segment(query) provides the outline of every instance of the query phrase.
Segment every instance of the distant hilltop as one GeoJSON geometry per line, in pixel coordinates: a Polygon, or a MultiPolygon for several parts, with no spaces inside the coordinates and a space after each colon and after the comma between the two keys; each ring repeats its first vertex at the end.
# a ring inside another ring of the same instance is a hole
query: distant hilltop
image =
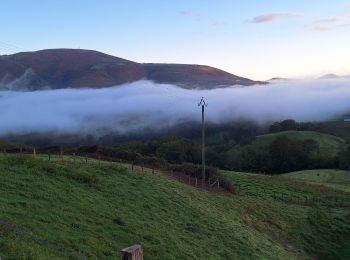
{"type": "Polygon", "coordinates": [[[208,89],[238,85],[243,86],[249,86],[257,84],[267,84],[264,82],[254,81],[246,78],[240,77],[212,67],[200,65],[139,63],[108,55],[97,51],[77,49],[48,49],[32,52],[24,52],[11,55],[6,55],[0,56],[0,89],[28,90],[68,88],[79,88],[84,87],[99,88],[108,87],[133,82],[144,79],[153,81],[157,83],[173,84],[185,88],[191,88],[208,89]]]}

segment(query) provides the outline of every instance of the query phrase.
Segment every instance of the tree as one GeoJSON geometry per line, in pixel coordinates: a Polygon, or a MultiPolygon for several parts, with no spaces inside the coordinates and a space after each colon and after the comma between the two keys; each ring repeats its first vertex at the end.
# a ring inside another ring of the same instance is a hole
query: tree
{"type": "Polygon", "coordinates": [[[279,137],[271,143],[269,150],[270,155],[271,159],[272,169],[271,169],[273,173],[282,173],[300,170],[307,169],[309,161],[309,155],[308,151],[304,148],[302,143],[297,141],[292,140],[286,137],[279,137]]]}
{"type": "Polygon", "coordinates": [[[340,169],[346,170],[350,170],[350,145],[348,142],[347,148],[339,154],[339,158],[338,165],[340,169]]]}

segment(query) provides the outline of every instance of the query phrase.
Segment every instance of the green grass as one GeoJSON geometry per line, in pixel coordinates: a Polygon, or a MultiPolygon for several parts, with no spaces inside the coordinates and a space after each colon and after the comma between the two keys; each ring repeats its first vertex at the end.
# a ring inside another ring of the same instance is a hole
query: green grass
{"type": "Polygon", "coordinates": [[[0,155],[0,255],[5,259],[118,259],[120,249],[138,243],[143,245],[146,259],[309,259],[313,258],[332,259],[350,259],[350,210],[339,206],[316,206],[300,205],[282,200],[274,197],[274,191],[311,196],[324,196],[326,201],[330,203],[332,198],[350,199],[349,194],[326,187],[309,184],[289,178],[281,178],[229,172],[224,173],[240,187],[241,195],[236,196],[199,190],[158,174],[142,173],[119,164],[101,163],[91,160],[89,164],[77,163],[59,163],[56,159],[49,162],[46,156],[38,156],[37,160],[31,156],[0,155]]]}
{"type": "Polygon", "coordinates": [[[285,176],[302,180],[308,182],[318,184],[320,184],[334,188],[350,192],[350,172],[348,171],[326,169],[324,170],[308,170],[289,173],[285,174],[285,176]]]}
{"type": "Polygon", "coordinates": [[[260,145],[268,145],[274,140],[279,137],[287,137],[293,140],[304,141],[308,139],[312,139],[318,143],[320,149],[320,153],[326,156],[334,157],[343,149],[345,142],[343,139],[332,135],[321,133],[310,131],[285,131],[283,132],[269,134],[258,136],[256,138],[255,144],[260,145]]]}

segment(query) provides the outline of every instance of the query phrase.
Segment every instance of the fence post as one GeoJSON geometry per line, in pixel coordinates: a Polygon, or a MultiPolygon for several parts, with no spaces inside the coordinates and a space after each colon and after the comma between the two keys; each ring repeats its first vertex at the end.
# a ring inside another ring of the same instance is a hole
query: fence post
{"type": "Polygon", "coordinates": [[[33,157],[36,158],[36,150],[37,149],[33,148],[33,157]]]}
{"type": "Polygon", "coordinates": [[[63,151],[61,145],[60,147],[60,155],[61,161],[63,164],[63,151]]]}
{"type": "Polygon", "coordinates": [[[143,260],[143,251],[141,245],[135,245],[130,247],[122,249],[121,251],[122,255],[121,259],[124,260],[143,260]]]}
{"type": "Polygon", "coordinates": [[[48,157],[49,162],[51,159],[51,154],[49,152],[48,157]]]}

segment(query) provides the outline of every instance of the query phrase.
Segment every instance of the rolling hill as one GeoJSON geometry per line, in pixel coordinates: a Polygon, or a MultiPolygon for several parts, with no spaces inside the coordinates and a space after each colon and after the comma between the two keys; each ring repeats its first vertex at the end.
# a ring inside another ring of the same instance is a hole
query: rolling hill
{"type": "Polygon", "coordinates": [[[267,145],[277,138],[282,137],[287,137],[292,140],[303,141],[310,139],[316,141],[319,146],[320,153],[328,157],[332,157],[337,156],[338,152],[342,150],[345,144],[345,140],[339,137],[327,134],[311,131],[284,131],[282,132],[274,133],[257,136],[253,144],[258,145],[267,145]]]}
{"type": "Polygon", "coordinates": [[[335,199],[343,201],[348,200],[350,194],[327,187],[314,186],[289,178],[230,172],[224,172],[241,190],[238,196],[200,190],[176,181],[158,173],[154,174],[137,170],[131,171],[129,165],[103,163],[99,164],[91,160],[89,164],[68,162],[47,161],[47,156],[34,159],[30,156],[0,155],[0,255],[5,259],[117,259],[120,255],[118,250],[136,243],[142,244],[147,259],[348,259],[350,255],[350,226],[349,213],[346,208],[332,203],[335,199]],[[296,201],[283,200],[282,194],[292,196],[322,198],[323,204],[318,206],[296,201]]]}
{"type": "Polygon", "coordinates": [[[24,52],[11,55],[6,55],[0,56],[0,89],[29,90],[67,88],[77,88],[86,87],[97,88],[108,87],[136,81],[143,79],[151,80],[158,83],[164,83],[177,85],[181,87],[207,89],[237,85],[244,86],[248,86],[258,84],[265,84],[265,82],[259,82],[234,75],[218,69],[207,66],[199,65],[173,64],[146,64],[138,63],[91,50],[73,49],[50,49],[33,52],[24,52]]]}

